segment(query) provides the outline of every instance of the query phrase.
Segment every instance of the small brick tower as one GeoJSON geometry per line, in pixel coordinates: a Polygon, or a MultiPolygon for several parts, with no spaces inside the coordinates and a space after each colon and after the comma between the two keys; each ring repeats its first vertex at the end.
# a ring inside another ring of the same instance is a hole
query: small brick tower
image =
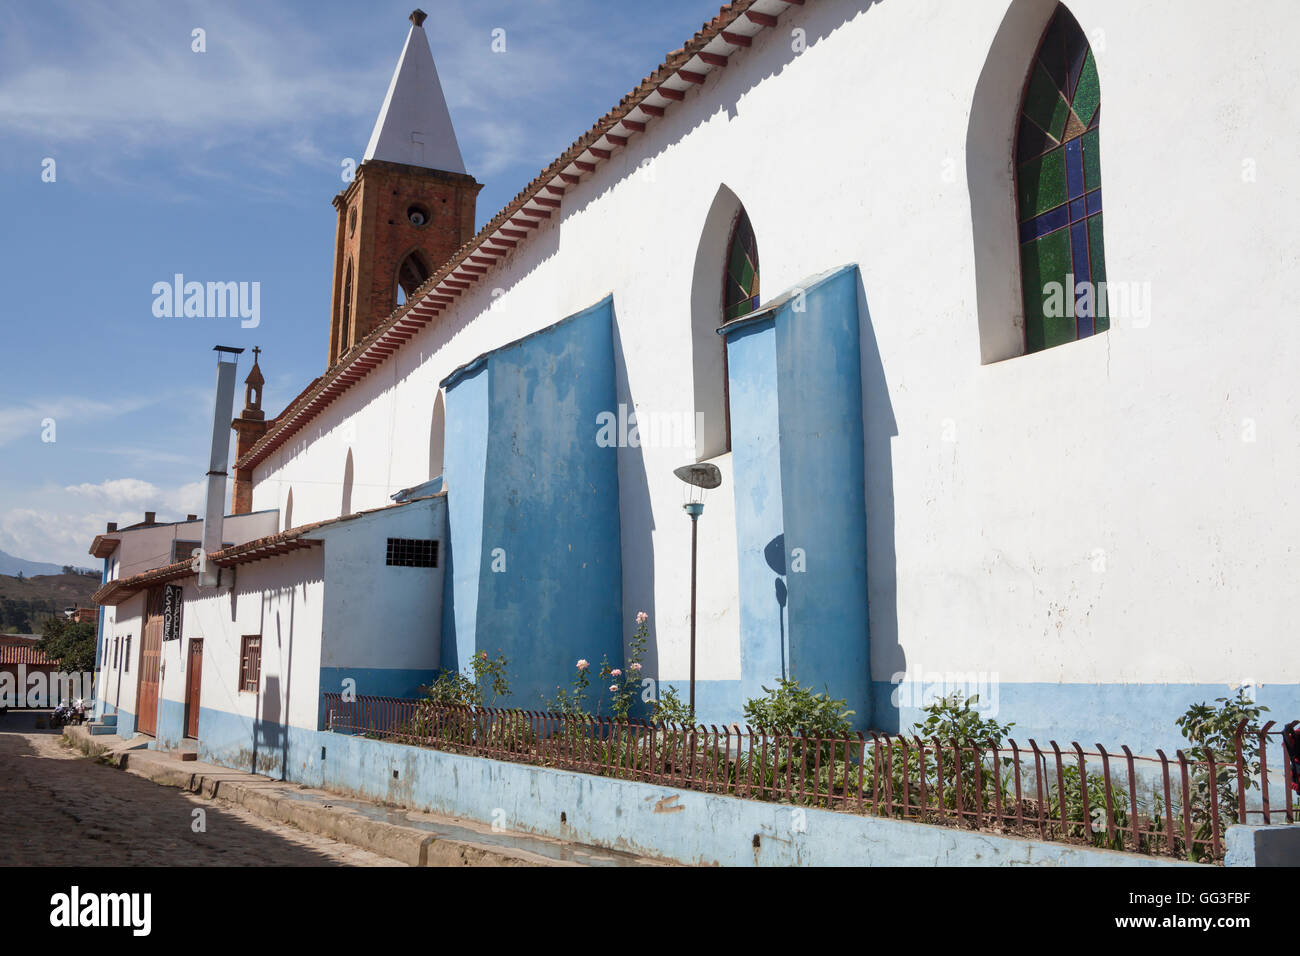
{"type": "Polygon", "coordinates": [[[384,320],[399,304],[399,291],[408,296],[474,235],[476,196],[482,185],[466,173],[424,28],[425,13],[417,9],[410,16],[411,28],[363,158],[350,185],[332,200],[338,212],[329,349],[329,367],[384,320]]]}
{"type": "MultiPolygon", "coordinates": [[[[235,460],[240,460],[267,431],[268,425],[261,404],[264,381],[258,362],[260,348],[254,347],[254,363],[246,380],[245,405],[239,416],[232,421],[232,427],[236,432],[236,443],[235,460]]],[[[252,507],[253,474],[251,468],[236,468],[232,494],[231,514],[248,514],[252,507]]]]}

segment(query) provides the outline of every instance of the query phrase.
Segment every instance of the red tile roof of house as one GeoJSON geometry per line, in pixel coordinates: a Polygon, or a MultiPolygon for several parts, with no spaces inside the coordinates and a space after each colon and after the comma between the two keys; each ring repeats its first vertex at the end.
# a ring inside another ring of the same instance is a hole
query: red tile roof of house
{"type": "Polygon", "coordinates": [[[669,54],[664,62],[545,169],[384,321],[311,385],[278,416],[270,428],[235,465],[247,469],[264,460],[347,389],[376,368],[454,301],[468,286],[484,277],[543,221],[558,211],[565,191],[588,174],[666,111],[742,51],[763,28],[775,26],[779,16],[793,5],[803,5],[805,0],[740,0],[724,5],[718,14],[679,49],[669,54]]]}
{"type": "Polygon", "coordinates": [[[57,662],[48,658],[41,649],[31,644],[6,643],[0,643],[0,665],[15,665],[19,664],[34,665],[57,665],[57,662]]]}

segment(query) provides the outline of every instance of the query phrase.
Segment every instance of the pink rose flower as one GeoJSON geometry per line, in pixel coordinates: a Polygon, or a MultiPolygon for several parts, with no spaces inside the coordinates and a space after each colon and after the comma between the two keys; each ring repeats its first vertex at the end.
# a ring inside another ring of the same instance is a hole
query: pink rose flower
{"type": "Polygon", "coordinates": [[[611,685],[609,689],[611,693],[616,692],[617,692],[618,688],[617,685],[611,685]]]}
{"type": "Polygon", "coordinates": [[[582,670],[586,670],[589,666],[589,662],[585,659],[579,659],[577,662],[577,669],[582,670]]]}
{"type": "Polygon", "coordinates": [[[644,624],[648,619],[648,615],[645,611],[640,611],[636,616],[636,622],[639,624],[644,624]]]}
{"type": "Polygon", "coordinates": [[[635,662],[630,665],[630,669],[635,672],[639,672],[642,668],[642,666],[639,662],[635,662]]]}
{"type": "Polygon", "coordinates": [[[616,677],[622,676],[622,671],[619,669],[613,669],[611,672],[611,676],[616,677]]]}

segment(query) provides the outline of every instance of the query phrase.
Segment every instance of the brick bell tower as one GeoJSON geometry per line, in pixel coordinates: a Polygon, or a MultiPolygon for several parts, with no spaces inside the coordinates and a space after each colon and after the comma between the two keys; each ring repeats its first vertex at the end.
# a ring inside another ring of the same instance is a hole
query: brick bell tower
{"type": "Polygon", "coordinates": [[[329,349],[330,367],[383,320],[413,292],[474,235],[476,196],[482,186],[466,172],[423,25],[427,14],[417,9],[410,16],[411,27],[363,158],[352,183],[332,200],[338,212],[329,349]]]}
{"type": "MultiPolygon", "coordinates": [[[[241,459],[266,432],[269,425],[261,406],[262,392],[265,382],[259,366],[260,348],[254,347],[254,363],[245,382],[245,405],[239,416],[231,422],[236,434],[235,461],[241,459]]],[[[232,491],[231,514],[246,514],[252,510],[253,473],[251,468],[236,468],[232,491]]]]}

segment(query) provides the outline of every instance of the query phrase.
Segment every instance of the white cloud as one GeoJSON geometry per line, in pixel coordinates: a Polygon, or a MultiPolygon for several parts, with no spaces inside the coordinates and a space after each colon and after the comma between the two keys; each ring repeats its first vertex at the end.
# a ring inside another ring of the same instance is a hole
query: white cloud
{"type": "Polygon", "coordinates": [[[77,426],[128,415],[154,404],[165,403],[175,408],[177,396],[170,395],[138,396],[105,400],[73,395],[54,396],[42,399],[30,399],[22,403],[0,407],[0,447],[20,438],[34,438],[41,435],[46,418],[55,422],[55,440],[58,441],[58,430],[70,425],[77,426]]]}
{"type": "Polygon", "coordinates": [[[24,506],[0,512],[0,549],[16,556],[32,560],[87,567],[97,565],[87,552],[95,535],[103,532],[109,521],[124,526],[142,521],[146,510],[155,510],[159,521],[181,520],[188,514],[201,514],[207,482],[200,480],[164,488],[142,479],[121,478],[69,486],[59,491],[36,492],[24,506]]]}

